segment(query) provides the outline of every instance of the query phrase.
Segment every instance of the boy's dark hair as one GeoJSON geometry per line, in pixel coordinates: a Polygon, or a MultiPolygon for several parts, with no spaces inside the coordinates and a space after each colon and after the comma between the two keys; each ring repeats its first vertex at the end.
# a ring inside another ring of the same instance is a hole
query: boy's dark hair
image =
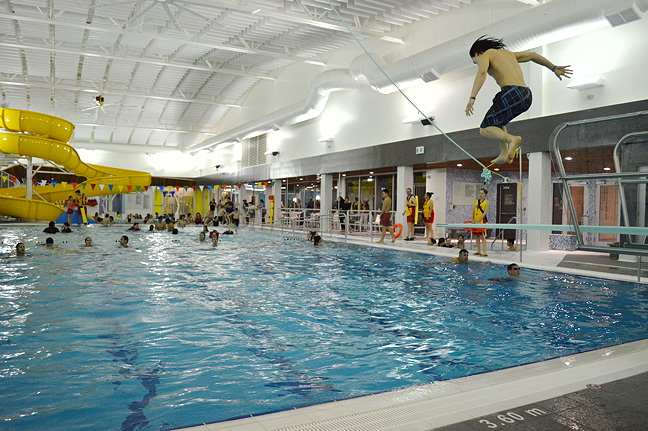
{"type": "Polygon", "coordinates": [[[472,59],[475,55],[482,54],[489,49],[502,49],[507,47],[503,42],[503,39],[499,39],[488,37],[487,38],[485,34],[475,41],[470,49],[469,54],[472,59]]]}

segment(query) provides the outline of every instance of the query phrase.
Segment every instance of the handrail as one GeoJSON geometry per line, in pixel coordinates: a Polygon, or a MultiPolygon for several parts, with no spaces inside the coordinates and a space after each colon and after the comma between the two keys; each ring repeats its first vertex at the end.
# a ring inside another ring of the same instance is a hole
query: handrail
{"type": "MultiPolygon", "coordinates": [[[[491,243],[491,250],[494,250],[494,246],[495,242],[499,239],[503,240],[503,236],[505,229],[500,229],[500,230],[499,234],[495,236],[494,240],[491,243]]],[[[508,224],[512,224],[511,222],[515,220],[517,222],[518,219],[517,216],[512,216],[507,223],[508,224]]],[[[501,248],[503,252],[503,241],[502,244],[501,242],[502,246],[501,248]]]]}

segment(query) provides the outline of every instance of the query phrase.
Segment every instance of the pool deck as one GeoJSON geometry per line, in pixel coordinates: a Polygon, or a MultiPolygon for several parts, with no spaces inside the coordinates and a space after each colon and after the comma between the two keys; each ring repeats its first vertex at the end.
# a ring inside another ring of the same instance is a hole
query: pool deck
{"type": "MultiPolygon", "coordinates": [[[[431,430],[468,431],[499,429],[510,431],[543,431],[566,430],[597,431],[648,431],[648,343],[646,339],[589,352],[462,378],[416,386],[394,391],[236,420],[199,425],[181,429],[185,431],[425,431],[431,430]]],[[[497,243],[487,257],[471,256],[471,260],[505,265],[514,262],[525,268],[552,270],[574,274],[637,282],[635,264],[615,261],[603,254],[561,251],[523,252],[521,261],[519,252],[503,251],[497,243]]],[[[449,258],[458,256],[458,250],[427,246],[422,238],[408,243],[399,239],[393,244],[376,244],[368,237],[348,237],[347,243],[432,254],[449,258]]],[[[330,238],[327,233],[325,240],[343,241],[341,234],[330,238]]]]}

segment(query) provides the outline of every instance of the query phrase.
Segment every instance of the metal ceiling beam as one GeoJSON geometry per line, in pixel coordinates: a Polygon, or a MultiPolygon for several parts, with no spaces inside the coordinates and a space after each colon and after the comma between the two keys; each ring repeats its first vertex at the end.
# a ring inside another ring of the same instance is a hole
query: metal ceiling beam
{"type": "Polygon", "coordinates": [[[222,103],[201,99],[190,99],[174,97],[157,96],[144,94],[136,94],[132,92],[126,92],[107,89],[99,89],[89,90],[88,88],[66,85],[42,83],[27,82],[0,81],[0,84],[5,85],[11,85],[51,89],[73,91],[78,91],[96,93],[108,94],[131,97],[138,97],[159,100],[201,104],[216,106],[224,106],[237,108],[241,108],[241,105],[222,103]]]}
{"type": "MultiPolygon", "coordinates": [[[[79,29],[102,32],[115,33],[126,35],[135,34],[148,37],[152,39],[167,41],[184,44],[203,47],[211,49],[222,50],[246,54],[253,54],[265,56],[273,58],[295,60],[300,62],[305,60],[273,52],[241,48],[229,45],[222,45],[175,37],[162,34],[148,33],[126,30],[116,25],[113,27],[106,27],[95,24],[80,24],[59,20],[21,16],[20,15],[0,12],[0,18],[3,18],[16,21],[21,21],[79,29]]],[[[279,16],[284,16],[280,13],[279,16]]]]}
{"type": "Polygon", "coordinates": [[[275,78],[232,70],[207,67],[186,64],[152,60],[140,58],[112,55],[105,53],[94,53],[85,51],[83,52],[72,50],[50,47],[37,46],[24,43],[10,43],[0,42],[0,47],[5,47],[21,49],[27,49],[39,51],[44,51],[50,53],[56,53],[77,55],[85,57],[92,57],[105,59],[120,60],[146,64],[202,71],[250,77],[274,81],[275,78]]]}
{"type": "Polygon", "coordinates": [[[217,133],[201,131],[182,130],[151,127],[133,126],[121,124],[101,124],[97,123],[75,122],[75,126],[100,127],[119,128],[123,128],[141,130],[147,130],[165,132],[173,133],[190,134],[199,134],[204,135],[215,136],[217,133]]]}

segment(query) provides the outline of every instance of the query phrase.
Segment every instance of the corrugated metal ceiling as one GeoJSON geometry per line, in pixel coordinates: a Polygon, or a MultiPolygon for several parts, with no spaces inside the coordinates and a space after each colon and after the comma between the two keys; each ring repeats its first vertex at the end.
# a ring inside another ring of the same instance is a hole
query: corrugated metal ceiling
{"type": "MultiPolygon", "coordinates": [[[[5,107],[45,112],[79,124],[74,138],[75,142],[183,147],[205,140],[219,130],[219,122],[229,109],[237,109],[246,93],[261,79],[271,79],[279,68],[309,59],[354,42],[326,0],[4,0],[0,8],[0,104],[5,107]],[[102,94],[106,103],[101,107],[95,99],[102,94]]],[[[470,4],[472,0],[330,0],[358,36],[364,39],[381,36],[395,28],[470,4]]]]}

